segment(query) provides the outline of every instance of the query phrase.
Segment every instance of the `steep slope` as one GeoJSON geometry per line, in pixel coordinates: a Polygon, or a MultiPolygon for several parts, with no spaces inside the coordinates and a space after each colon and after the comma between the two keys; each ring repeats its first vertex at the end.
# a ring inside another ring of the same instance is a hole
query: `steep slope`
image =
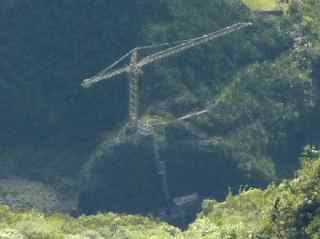
{"type": "MultiPolygon", "coordinates": [[[[265,186],[267,182],[286,176],[290,176],[298,164],[298,156],[309,139],[304,126],[316,103],[312,72],[312,59],[307,39],[304,45],[293,40],[305,29],[301,18],[302,8],[293,5],[288,14],[281,17],[257,18],[251,15],[247,8],[238,1],[218,2],[206,1],[199,4],[194,1],[168,3],[172,21],[150,24],[145,30],[145,37],[151,42],[158,42],[159,37],[165,36],[164,42],[172,39],[179,39],[225,25],[235,21],[254,21],[254,28],[224,38],[193,51],[187,52],[175,60],[170,60],[146,69],[142,89],[143,120],[157,119],[165,121],[209,105],[210,113],[184,123],[178,123],[160,129],[156,137],[161,141],[160,156],[167,163],[169,187],[173,198],[197,192],[203,197],[211,196],[221,200],[226,195],[228,187],[237,188],[241,185],[265,186]],[[225,15],[232,16],[226,19],[225,15]]],[[[153,149],[148,137],[130,138],[118,145],[115,140],[116,131],[106,135],[92,155],[82,174],[88,188],[84,189],[80,198],[80,209],[86,213],[107,210],[145,213],[152,208],[156,210],[164,206],[161,190],[160,179],[156,174],[153,149]],[[152,195],[156,195],[157,200],[151,200],[152,195]]]]}
{"type": "Polygon", "coordinates": [[[122,212],[145,213],[163,207],[163,201],[153,163],[154,154],[148,138],[140,137],[137,142],[131,139],[119,145],[114,145],[114,137],[127,119],[127,81],[119,79],[103,83],[89,90],[80,88],[80,80],[91,75],[118,56],[137,45],[179,40],[210,32],[236,22],[254,22],[253,28],[229,36],[154,66],[146,68],[141,93],[141,120],[159,119],[164,121],[210,105],[210,113],[184,123],[174,124],[159,130],[160,151],[162,159],[167,162],[170,188],[173,197],[184,195],[197,191],[202,197],[213,196],[221,200],[226,195],[228,186],[236,190],[240,184],[263,186],[272,180],[291,175],[298,164],[298,156],[306,143],[319,143],[319,131],[316,127],[319,117],[318,87],[319,71],[319,20],[317,12],[319,5],[316,0],[294,1],[287,13],[280,17],[259,18],[251,14],[250,10],[239,0],[224,1],[198,0],[157,1],[151,4],[147,1],[81,1],[44,2],[40,1],[6,1],[2,2],[1,14],[2,38],[5,42],[0,48],[5,60],[0,65],[3,70],[0,83],[1,111],[3,115],[0,126],[3,139],[0,154],[0,177],[8,177],[13,174],[44,181],[51,184],[64,177],[72,178],[76,190],[81,191],[80,211],[88,213],[104,210],[122,212]]]}

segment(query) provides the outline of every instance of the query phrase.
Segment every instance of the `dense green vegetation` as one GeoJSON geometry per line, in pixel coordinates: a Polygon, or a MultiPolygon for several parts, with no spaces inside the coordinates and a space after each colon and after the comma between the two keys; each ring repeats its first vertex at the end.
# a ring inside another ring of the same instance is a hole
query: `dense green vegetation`
{"type": "MultiPolygon", "coordinates": [[[[315,0],[291,1],[283,16],[257,16],[249,10],[274,8],[263,1],[247,1],[245,6],[241,0],[193,0],[133,1],[65,0],[48,2],[3,0],[0,4],[0,38],[5,43],[0,45],[2,57],[0,83],[1,119],[0,178],[16,176],[44,182],[57,188],[57,181],[70,181],[71,190],[80,193],[80,213],[94,213],[100,211],[147,214],[164,206],[159,180],[154,169],[151,139],[143,136],[126,140],[121,144],[114,144],[114,140],[127,118],[127,81],[120,77],[89,89],[81,89],[81,79],[88,77],[128,50],[138,45],[180,40],[211,32],[236,22],[254,22],[253,26],[144,69],[144,78],[141,85],[141,116],[144,121],[172,122],[176,117],[209,106],[209,113],[185,122],[174,123],[157,131],[161,156],[168,164],[170,191],[173,197],[195,192],[204,197],[213,197],[221,201],[230,192],[224,203],[205,201],[202,212],[186,232],[182,233],[177,229],[161,222],[141,217],[102,214],[76,219],[61,215],[46,216],[36,211],[14,212],[3,206],[0,212],[0,231],[3,235],[13,233],[18,238],[62,238],[65,234],[89,238],[91,234],[107,238],[171,238],[301,238],[317,239],[320,219],[316,214],[319,207],[318,187],[319,161],[307,161],[297,180],[283,182],[278,186],[272,185],[265,189],[247,189],[238,196],[231,195],[242,185],[263,186],[293,175],[299,164],[299,157],[306,145],[320,145],[319,119],[320,34],[320,2],[315,0]],[[203,138],[207,143],[201,146],[203,138]]],[[[303,157],[310,158],[314,148],[303,157]]]]}
{"type": "MultiPolygon", "coordinates": [[[[189,231],[186,232],[187,238],[289,238],[318,238],[320,225],[317,224],[319,209],[319,161],[310,161],[310,159],[304,162],[304,168],[298,172],[298,177],[290,181],[284,181],[278,185],[271,185],[264,191],[257,189],[245,189],[238,195],[229,195],[223,203],[218,203],[214,201],[205,201],[203,207],[203,211],[198,217],[195,223],[190,226],[189,231]]],[[[318,153],[311,149],[312,154],[308,156],[314,159],[318,158],[318,153]]]]}
{"type": "MultiPolygon", "coordinates": [[[[311,14],[305,5],[292,4],[285,16],[261,18],[251,15],[248,9],[238,1],[205,1],[200,5],[193,1],[177,1],[168,3],[171,20],[151,23],[144,29],[143,35],[149,43],[182,39],[239,21],[254,21],[254,27],[241,33],[236,33],[202,47],[159,65],[147,68],[145,72],[142,100],[146,117],[172,118],[205,106],[210,105],[210,113],[188,122],[169,126],[161,135],[163,146],[161,153],[168,164],[170,185],[173,196],[178,196],[195,191],[221,199],[226,194],[228,186],[236,189],[240,184],[263,185],[267,182],[291,175],[298,164],[298,156],[307,143],[317,144],[319,138],[313,126],[317,122],[318,92],[316,84],[315,65],[318,58],[310,40],[314,26],[308,26],[304,19],[311,14]],[[200,139],[204,134],[211,142],[205,149],[181,143],[185,141],[200,139]]],[[[91,171],[86,171],[89,175],[89,188],[83,195],[83,208],[86,213],[102,209],[109,210],[118,210],[120,199],[127,203],[124,207],[133,212],[157,205],[157,200],[146,200],[154,195],[153,185],[158,185],[157,177],[147,170],[152,167],[149,160],[152,156],[151,147],[143,143],[138,147],[130,142],[120,147],[107,149],[113,134],[109,134],[93,154],[90,161],[91,171]],[[135,180],[128,184],[126,177],[136,171],[135,180]],[[97,199],[92,203],[93,194],[97,199]],[[107,204],[105,201],[116,202],[107,204]],[[141,164],[135,164],[137,159],[141,164]]]]}
{"type": "Polygon", "coordinates": [[[320,201],[320,188],[319,184],[320,170],[320,163],[319,152],[312,148],[307,148],[302,158],[304,163],[302,170],[298,171],[297,177],[291,181],[285,180],[278,185],[272,184],[265,190],[250,188],[244,188],[240,190],[239,195],[229,194],[224,202],[220,203],[214,200],[204,200],[202,212],[198,216],[195,222],[190,225],[187,230],[182,232],[178,229],[158,221],[137,216],[131,216],[110,214],[99,214],[95,216],[82,216],[77,219],[62,215],[45,216],[37,211],[14,212],[4,206],[0,206],[0,239],[13,238],[38,239],[43,238],[53,239],[64,238],[115,238],[120,239],[125,238],[130,239],[157,238],[161,239],[172,238],[190,239],[194,238],[205,239],[245,239],[249,238],[258,239],[264,238],[273,239],[287,238],[292,239],[299,239],[304,238],[315,239],[319,238],[320,223],[319,219],[320,201]]]}

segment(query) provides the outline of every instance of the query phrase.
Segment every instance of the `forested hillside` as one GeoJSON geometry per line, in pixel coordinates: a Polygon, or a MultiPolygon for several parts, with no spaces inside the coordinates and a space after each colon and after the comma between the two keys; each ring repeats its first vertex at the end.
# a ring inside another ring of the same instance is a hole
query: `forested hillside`
{"type": "Polygon", "coordinates": [[[319,184],[320,166],[319,151],[308,149],[303,156],[304,164],[303,169],[298,171],[297,177],[292,180],[285,180],[278,185],[272,184],[265,190],[250,188],[244,188],[239,191],[239,196],[229,193],[225,201],[220,203],[215,200],[205,200],[202,205],[203,209],[194,223],[190,224],[187,230],[182,231],[157,219],[138,216],[123,215],[110,213],[91,216],[82,216],[76,219],[69,216],[60,214],[44,215],[35,211],[12,211],[8,207],[0,205],[0,239],[7,239],[43,239],[58,239],[62,238],[75,239],[109,238],[122,239],[147,239],[151,238],[168,239],[191,239],[195,238],[204,239],[245,239],[249,238],[258,239],[264,238],[269,239],[277,239],[281,238],[292,239],[315,239],[319,238],[320,221],[319,214],[320,191],[319,184]]]}
{"type": "MultiPolygon", "coordinates": [[[[22,0],[3,0],[0,4],[0,50],[1,54],[0,99],[1,120],[0,129],[0,200],[14,208],[23,209],[37,208],[45,212],[70,212],[75,215],[105,212],[152,215],[167,206],[153,160],[155,155],[151,137],[140,134],[120,140],[118,136],[128,120],[128,82],[126,74],[100,83],[88,89],[81,87],[81,81],[98,72],[134,47],[188,39],[215,31],[238,22],[253,22],[252,26],[233,33],[146,67],[140,83],[140,123],[156,122],[163,126],[157,128],[154,136],[159,144],[159,157],[166,163],[170,196],[174,198],[197,192],[201,199],[208,198],[222,201],[228,193],[237,192],[242,185],[264,188],[270,183],[293,177],[301,162],[300,157],[307,145],[316,151],[320,140],[319,122],[320,32],[320,3],[315,0],[296,0],[264,5],[265,1],[213,0],[173,0],[138,1],[62,0],[58,1],[22,0]],[[173,120],[183,115],[208,108],[208,113],[179,122],[173,120]],[[20,188],[29,182],[30,192],[47,191],[39,198],[25,195],[26,190],[20,188]],[[6,180],[12,180],[12,191],[6,180]],[[271,10],[282,14],[267,13],[271,10]]],[[[308,220],[308,234],[287,233],[291,237],[281,237],[275,222],[270,220],[256,238],[319,238],[310,236],[318,225],[318,217],[308,220]]],[[[219,228],[224,222],[224,217],[211,212],[214,202],[208,204],[189,232],[190,238],[213,238],[195,231],[203,221],[214,231],[216,227],[204,215],[219,220],[219,228]]],[[[251,223],[251,217],[234,215],[235,220],[239,220],[239,230],[249,231],[246,223],[251,223]]],[[[162,225],[140,218],[131,220],[129,216],[128,224],[152,224],[149,229],[162,225]]],[[[292,207],[284,209],[300,215],[302,201],[294,201],[292,207]]],[[[278,195],[278,189],[267,189],[272,195],[268,200],[267,212],[278,195]]],[[[167,237],[178,235],[178,229],[163,225],[167,237]]],[[[221,236],[224,229],[216,234],[216,238],[249,238],[235,232],[234,237],[221,236]]],[[[95,219],[85,217],[77,222],[69,222],[79,225],[95,219]]],[[[119,216],[114,215],[100,220],[108,222],[119,216]]],[[[233,205],[235,199],[230,196],[225,205],[233,205]]],[[[34,217],[27,214],[11,215],[10,217],[34,217]]],[[[294,226],[277,214],[292,227],[302,228],[298,221],[294,226]]],[[[148,50],[139,52],[142,57],[153,52],[148,50]]],[[[10,228],[10,223],[0,221],[0,225],[10,228]]],[[[259,196],[263,191],[256,190],[253,197],[259,196]]],[[[311,202],[318,208],[318,197],[311,202]]],[[[61,224],[60,215],[56,225],[61,224]]],[[[220,212],[225,206],[218,206],[220,212]]]]}

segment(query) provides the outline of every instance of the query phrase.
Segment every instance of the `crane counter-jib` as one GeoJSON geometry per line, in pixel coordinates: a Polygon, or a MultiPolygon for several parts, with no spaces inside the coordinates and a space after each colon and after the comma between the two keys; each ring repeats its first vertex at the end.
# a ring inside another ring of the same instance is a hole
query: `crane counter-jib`
{"type": "Polygon", "coordinates": [[[100,81],[110,79],[115,76],[124,73],[129,72],[130,70],[129,66],[126,67],[112,71],[109,73],[105,75],[100,76],[96,76],[83,80],[81,84],[83,86],[81,87],[88,88],[92,86],[92,85],[100,81]]]}

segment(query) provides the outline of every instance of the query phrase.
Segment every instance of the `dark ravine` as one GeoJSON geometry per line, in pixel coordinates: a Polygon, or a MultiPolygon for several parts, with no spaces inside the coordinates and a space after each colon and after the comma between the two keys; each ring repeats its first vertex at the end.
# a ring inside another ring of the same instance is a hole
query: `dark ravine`
{"type": "Polygon", "coordinates": [[[265,187],[267,180],[257,175],[249,179],[237,165],[237,163],[227,158],[225,154],[216,150],[212,146],[198,148],[196,143],[173,141],[162,141],[160,148],[160,156],[166,163],[169,189],[171,201],[167,202],[162,190],[161,179],[157,172],[151,136],[130,137],[125,142],[104,145],[99,149],[102,153],[97,156],[94,166],[87,172],[90,176],[86,178],[87,188],[80,193],[79,202],[79,213],[94,214],[100,211],[147,215],[151,214],[183,227],[192,221],[200,208],[202,198],[210,197],[222,200],[227,194],[229,190],[237,191],[240,185],[265,187]],[[186,209],[184,215],[174,206],[173,199],[179,197],[188,195],[196,193],[201,197],[194,205],[186,209]],[[161,216],[165,212],[170,215],[161,216]]]}

